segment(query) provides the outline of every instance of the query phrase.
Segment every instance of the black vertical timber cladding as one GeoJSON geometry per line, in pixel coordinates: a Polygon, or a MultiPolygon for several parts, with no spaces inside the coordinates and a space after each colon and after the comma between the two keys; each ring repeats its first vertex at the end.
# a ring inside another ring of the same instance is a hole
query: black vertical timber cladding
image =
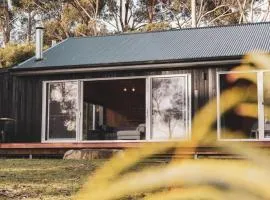
{"type": "Polygon", "coordinates": [[[40,79],[42,77],[31,77],[26,76],[26,77],[13,77],[14,90],[15,90],[12,103],[14,108],[14,115],[17,123],[16,132],[16,142],[37,142],[41,140],[41,127],[42,105],[41,107],[42,101],[42,83],[40,79]]]}
{"type": "MultiPolygon", "coordinates": [[[[198,105],[197,109],[200,109],[209,99],[209,72],[207,67],[203,68],[182,69],[174,70],[165,70],[167,69],[160,70],[128,71],[106,72],[98,72],[79,74],[75,74],[47,75],[19,76],[14,76],[10,79],[13,83],[13,91],[11,93],[12,101],[8,100],[8,102],[12,102],[12,113],[11,117],[15,118],[17,122],[16,133],[16,142],[41,142],[42,106],[42,82],[52,80],[63,80],[93,78],[103,78],[135,76],[163,75],[178,74],[191,74],[191,97],[192,117],[197,112],[194,102],[198,101],[198,105]],[[195,100],[194,91],[198,89],[198,95],[195,100]]],[[[216,70],[211,70],[212,77],[215,81],[216,75],[216,70]]],[[[4,83],[0,82],[0,87],[7,87],[2,85],[4,83]]],[[[3,100],[0,97],[0,106],[2,106],[1,104],[3,100]]],[[[217,91],[212,91],[214,97],[217,91]]],[[[216,84],[211,87],[216,89],[216,84]]],[[[213,81],[213,85],[217,82],[213,81]]],[[[12,88],[10,84],[8,88],[12,88]]]]}
{"type": "Polygon", "coordinates": [[[12,79],[8,71],[6,70],[1,70],[0,73],[0,118],[13,118],[12,111],[12,106],[11,102],[12,94],[12,79]]]}

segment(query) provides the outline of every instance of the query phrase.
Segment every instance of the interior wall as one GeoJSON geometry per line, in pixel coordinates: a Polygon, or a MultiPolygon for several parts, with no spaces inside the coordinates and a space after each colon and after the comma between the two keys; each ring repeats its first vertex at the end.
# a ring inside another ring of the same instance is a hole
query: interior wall
{"type": "Polygon", "coordinates": [[[99,81],[90,81],[84,82],[84,101],[86,102],[104,106],[105,110],[104,109],[105,124],[112,127],[124,128],[131,127],[135,127],[142,123],[145,123],[145,79],[135,79],[125,80],[121,80],[99,81]],[[133,88],[136,91],[132,91],[133,88]]]}

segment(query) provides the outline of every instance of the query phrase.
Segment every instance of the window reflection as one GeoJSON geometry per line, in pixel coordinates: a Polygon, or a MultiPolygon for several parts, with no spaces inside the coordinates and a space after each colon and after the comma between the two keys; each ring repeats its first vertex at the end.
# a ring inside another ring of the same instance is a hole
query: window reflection
{"type": "Polygon", "coordinates": [[[48,99],[48,136],[50,139],[65,138],[76,138],[76,122],[77,100],[78,96],[77,92],[78,88],[77,82],[58,82],[49,84],[48,99]]]}
{"type": "Polygon", "coordinates": [[[187,133],[187,95],[186,77],[172,77],[168,78],[154,78],[152,82],[152,139],[164,139],[181,138],[185,138],[187,133]]]}

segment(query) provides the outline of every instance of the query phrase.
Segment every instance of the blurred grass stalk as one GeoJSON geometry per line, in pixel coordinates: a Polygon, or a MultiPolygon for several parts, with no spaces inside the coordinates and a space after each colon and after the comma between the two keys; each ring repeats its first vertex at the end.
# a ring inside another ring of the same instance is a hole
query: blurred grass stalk
{"type": "MultiPolygon", "coordinates": [[[[216,142],[216,138],[209,137],[209,133],[213,133],[212,126],[215,122],[217,118],[216,113],[217,103],[216,99],[213,99],[197,113],[193,120],[192,127],[192,140],[185,143],[173,140],[166,143],[151,143],[143,145],[138,149],[127,150],[124,154],[117,155],[96,171],[94,175],[89,177],[88,181],[74,198],[78,200],[107,200],[118,199],[128,195],[144,193],[144,200],[164,199],[168,200],[189,199],[243,199],[247,200],[260,199],[270,199],[270,162],[269,155],[260,149],[254,149],[243,143],[223,143],[221,147],[227,151],[233,153],[243,156],[246,160],[219,160],[203,159],[199,160],[181,159],[175,159],[166,165],[148,167],[136,172],[129,172],[129,169],[137,164],[144,159],[154,154],[164,152],[169,149],[176,148],[175,154],[180,151],[178,147],[195,147],[202,143],[204,143],[220,146],[221,144],[216,142]]],[[[256,87],[250,86],[249,90],[255,90],[250,93],[246,93],[246,88],[235,87],[222,93],[220,99],[222,106],[221,114],[231,109],[235,109],[236,113],[241,116],[257,117],[257,104],[247,103],[242,103],[246,100],[255,98],[249,94],[256,94],[256,87]]],[[[238,71],[270,69],[270,56],[260,53],[246,55],[242,65],[233,69],[238,71]]],[[[227,77],[230,82],[234,82],[240,79],[246,79],[256,84],[256,80],[247,73],[236,73],[227,77]]],[[[267,79],[265,87],[270,89],[269,81],[267,79]]],[[[266,112],[270,112],[270,108],[266,106],[266,112]]]]}

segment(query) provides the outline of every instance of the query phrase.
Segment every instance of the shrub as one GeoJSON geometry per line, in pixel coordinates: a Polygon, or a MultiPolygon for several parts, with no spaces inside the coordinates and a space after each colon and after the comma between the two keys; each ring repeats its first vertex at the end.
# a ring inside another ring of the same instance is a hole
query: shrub
{"type": "Polygon", "coordinates": [[[33,44],[9,44],[4,48],[0,48],[0,67],[10,67],[15,65],[33,56],[35,51],[35,48],[33,44]]]}

